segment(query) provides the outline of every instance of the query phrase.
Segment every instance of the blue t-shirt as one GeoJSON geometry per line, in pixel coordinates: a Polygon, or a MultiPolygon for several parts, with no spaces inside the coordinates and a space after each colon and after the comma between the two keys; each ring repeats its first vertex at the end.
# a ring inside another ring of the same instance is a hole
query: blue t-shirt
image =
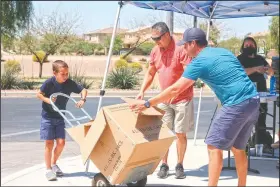
{"type": "Polygon", "coordinates": [[[219,48],[205,47],[191,62],[186,68],[182,76],[183,77],[193,80],[197,80],[199,78],[205,82],[215,93],[219,100],[221,101],[222,105],[229,106],[237,104],[247,99],[255,96],[258,94],[254,85],[249,78],[237,58],[229,51],[223,48],[219,48]]]}
{"type": "MultiPolygon", "coordinates": [[[[45,81],[43,84],[40,89],[44,94],[44,96],[49,98],[53,93],[57,93],[58,92],[63,93],[69,95],[73,92],[79,94],[84,88],[80,85],[76,83],[72,80],[71,79],[67,79],[64,83],[61,83],[61,84],[57,82],[55,77],[53,76],[45,81]]],[[[42,114],[41,112],[42,117],[49,118],[62,118],[58,112],[54,111],[51,105],[47,103],[43,102],[42,103],[42,114]]],[[[68,101],[68,98],[62,96],[58,96],[56,100],[55,104],[60,110],[64,110],[66,109],[66,105],[68,101]]]]}

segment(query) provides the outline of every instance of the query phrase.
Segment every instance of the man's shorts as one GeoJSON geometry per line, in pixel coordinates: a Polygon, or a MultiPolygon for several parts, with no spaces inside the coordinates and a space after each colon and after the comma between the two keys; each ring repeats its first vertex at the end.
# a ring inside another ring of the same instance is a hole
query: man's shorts
{"type": "Polygon", "coordinates": [[[61,139],[65,139],[65,123],[63,118],[50,118],[42,117],[41,121],[40,132],[40,139],[43,140],[48,140],[61,139]]]}
{"type": "Polygon", "coordinates": [[[246,100],[236,105],[230,106],[222,106],[220,110],[216,115],[206,137],[205,142],[207,145],[211,145],[219,149],[224,150],[230,150],[232,146],[238,149],[244,150],[251,134],[252,130],[258,119],[259,113],[260,101],[258,96],[251,98],[246,100]]]}
{"type": "Polygon", "coordinates": [[[163,123],[167,125],[170,129],[171,130],[176,133],[186,133],[192,130],[193,130],[194,124],[194,107],[193,100],[189,100],[191,101],[174,104],[164,104],[162,103],[158,105],[158,109],[159,108],[165,111],[165,113],[162,119],[163,123]]]}

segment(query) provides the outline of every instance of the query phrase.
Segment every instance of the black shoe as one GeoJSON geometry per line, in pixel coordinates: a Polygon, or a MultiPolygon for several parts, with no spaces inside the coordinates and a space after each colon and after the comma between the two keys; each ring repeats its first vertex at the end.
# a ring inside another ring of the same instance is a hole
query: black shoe
{"type": "Polygon", "coordinates": [[[165,177],[166,179],[169,173],[169,166],[168,165],[163,163],[160,167],[160,169],[158,173],[157,174],[158,178],[164,179],[165,177]]]}
{"type": "Polygon", "coordinates": [[[184,172],[184,168],[183,168],[182,164],[178,163],[176,167],[175,166],[175,170],[176,174],[175,172],[175,178],[178,179],[184,179],[186,177],[184,172]]]}

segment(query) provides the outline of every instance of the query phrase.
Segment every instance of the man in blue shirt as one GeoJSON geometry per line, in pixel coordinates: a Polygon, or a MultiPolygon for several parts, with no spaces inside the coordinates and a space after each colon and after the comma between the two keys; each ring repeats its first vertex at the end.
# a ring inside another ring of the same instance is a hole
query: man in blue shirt
{"type": "Polygon", "coordinates": [[[207,135],[205,140],[209,155],[209,168],[208,173],[209,177],[208,186],[217,186],[223,163],[223,150],[230,150],[234,153],[238,179],[238,186],[245,186],[247,174],[247,159],[245,151],[246,145],[250,136],[252,129],[258,118],[259,112],[259,107],[260,103],[258,94],[254,85],[248,77],[246,73],[236,57],[228,50],[221,48],[215,48],[207,47],[207,42],[205,33],[201,29],[195,28],[185,30],[183,38],[177,45],[183,45],[188,55],[193,58],[192,62],[187,66],[181,78],[175,83],[156,96],[146,101],[136,101],[130,106],[134,110],[140,112],[151,106],[155,106],[159,103],[163,102],[176,96],[194,83],[199,78],[205,82],[215,93],[222,105],[221,108],[215,117],[207,135]]]}

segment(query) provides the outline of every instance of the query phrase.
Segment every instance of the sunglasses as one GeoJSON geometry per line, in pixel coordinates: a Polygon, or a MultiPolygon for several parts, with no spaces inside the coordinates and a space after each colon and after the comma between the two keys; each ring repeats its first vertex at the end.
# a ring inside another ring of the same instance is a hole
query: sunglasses
{"type": "Polygon", "coordinates": [[[157,37],[152,37],[150,38],[154,41],[160,41],[162,36],[166,33],[166,32],[157,37]]]}

